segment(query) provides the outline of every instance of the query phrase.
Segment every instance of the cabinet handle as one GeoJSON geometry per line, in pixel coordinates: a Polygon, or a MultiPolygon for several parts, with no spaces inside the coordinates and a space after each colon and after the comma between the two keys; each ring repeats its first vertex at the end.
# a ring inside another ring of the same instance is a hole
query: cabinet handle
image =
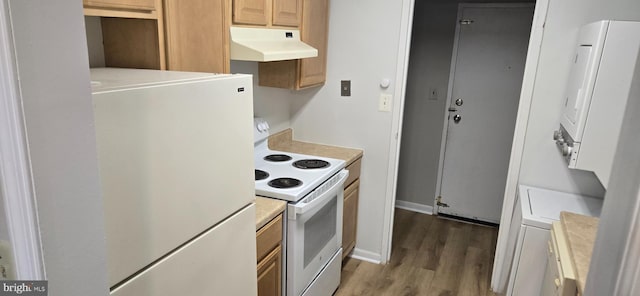
{"type": "Polygon", "coordinates": [[[554,282],[557,290],[559,288],[561,283],[559,279],[557,278],[555,278],[554,282]]]}

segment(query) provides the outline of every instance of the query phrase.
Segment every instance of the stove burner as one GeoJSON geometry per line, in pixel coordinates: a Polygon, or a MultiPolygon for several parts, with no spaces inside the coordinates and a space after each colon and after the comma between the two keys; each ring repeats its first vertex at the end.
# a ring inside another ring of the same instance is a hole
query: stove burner
{"type": "Polygon", "coordinates": [[[291,156],[283,154],[273,154],[264,157],[264,160],[268,161],[277,162],[282,162],[291,160],[292,158],[291,156]]]}
{"type": "Polygon", "coordinates": [[[267,172],[261,170],[255,169],[255,181],[262,180],[266,179],[269,175],[267,172]]]}
{"type": "Polygon", "coordinates": [[[300,169],[316,169],[328,167],[330,165],[327,161],[316,159],[303,159],[305,160],[300,160],[293,163],[293,166],[300,169]]]}
{"type": "Polygon", "coordinates": [[[268,185],[275,188],[283,189],[296,187],[302,185],[302,181],[292,178],[278,178],[273,180],[269,181],[268,185]]]}

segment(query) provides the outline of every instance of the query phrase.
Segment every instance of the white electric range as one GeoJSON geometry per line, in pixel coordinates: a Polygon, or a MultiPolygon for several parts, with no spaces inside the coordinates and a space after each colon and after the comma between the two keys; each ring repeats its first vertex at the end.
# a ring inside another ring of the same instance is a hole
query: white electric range
{"type": "Polygon", "coordinates": [[[255,183],[256,195],[288,201],[284,226],[285,241],[283,250],[286,266],[283,278],[283,294],[289,296],[328,296],[333,294],[340,282],[342,251],[341,247],[342,237],[343,185],[349,173],[344,169],[345,161],[337,159],[271,150],[268,146],[269,126],[263,119],[254,118],[255,183]]]}

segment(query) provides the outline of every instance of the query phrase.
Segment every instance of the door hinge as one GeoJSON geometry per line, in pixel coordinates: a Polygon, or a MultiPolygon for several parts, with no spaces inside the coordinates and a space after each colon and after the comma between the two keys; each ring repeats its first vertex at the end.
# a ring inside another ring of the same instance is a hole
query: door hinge
{"type": "Polygon", "coordinates": [[[442,202],[442,197],[440,196],[439,195],[436,199],[436,203],[438,207],[449,207],[449,205],[447,204],[442,202]]]}
{"type": "Polygon", "coordinates": [[[473,23],[474,21],[475,20],[467,19],[463,19],[458,22],[462,25],[469,25],[473,23]]]}

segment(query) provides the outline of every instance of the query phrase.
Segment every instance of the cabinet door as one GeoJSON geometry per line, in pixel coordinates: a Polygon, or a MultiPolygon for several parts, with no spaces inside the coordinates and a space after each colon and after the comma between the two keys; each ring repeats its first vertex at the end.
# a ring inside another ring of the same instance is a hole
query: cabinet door
{"type": "Polygon", "coordinates": [[[300,59],[300,75],[298,87],[303,88],[324,83],[326,78],[326,66],[328,35],[328,24],[329,0],[304,0],[303,7],[303,18],[301,28],[301,40],[318,50],[318,56],[313,58],[300,59]]]}
{"type": "Polygon", "coordinates": [[[272,24],[275,26],[286,26],[299,27],[302,13],[302,0],[273,0],[273,19],[272,24]]]}
{"type": "Polygon", "coordinates": [[[230,15],[229,11],[230,0],[165,0],[166,43],[167,65],[168,70],[224,73],[229,73],[229,23],[230,15]]]}
{"type": "Polygon", "coordinates": [[[257,271],[257,282],[258,296],[277,296],[281,295],[281,273],[282,267],[281,252],[281,248],[279,245],[264,259],[258,264],[257,271]]]}
{"type": "Polygon", "coordinates": [[[239,24],[262,25],[267,25],[268,18],[267,17],[269,14],[269,8],[267,4],[267,0],[233,0],[233,22],[239,24]]]}
{"type": "Polygon", "coordinates": [[[359,180],[356,180],[355,182],[345,189],[343,212],[343,231],[342,236],[343,260],[348,255],[355,246],[357,230],[358,199],[359,197],[359,180]]]}
{"type": "Polygon", "coordinates": [[[155,10],[155,0],[83,0],[83,5],[89,7],[112,8],[120,9],[141,10],[146,10],[148,11],[155,10]]]}

